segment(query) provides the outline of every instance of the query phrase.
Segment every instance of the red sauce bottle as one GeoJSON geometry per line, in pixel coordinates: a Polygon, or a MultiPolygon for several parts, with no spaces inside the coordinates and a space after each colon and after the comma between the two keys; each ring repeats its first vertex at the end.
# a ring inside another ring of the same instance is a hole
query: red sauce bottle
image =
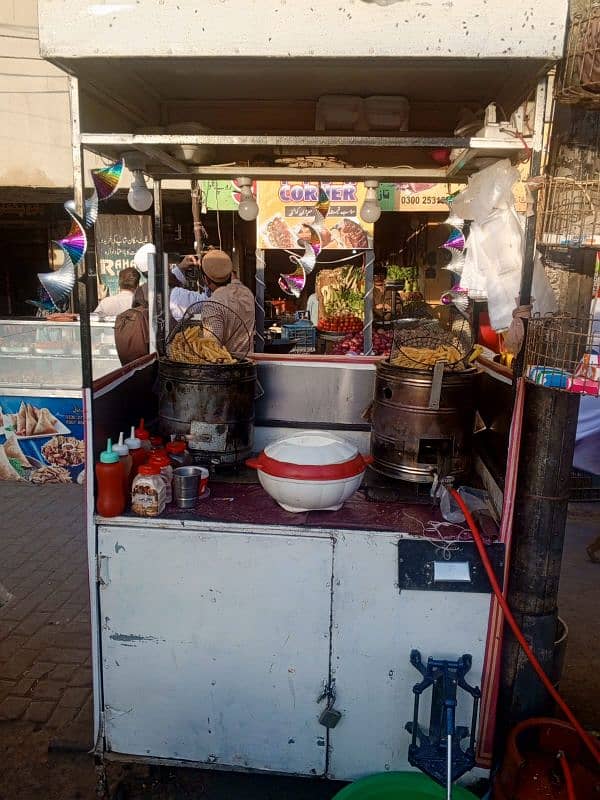
{"type": "Polygon", "coordinates": [[[173,468],[190,465],[192,464],[192,459],[187,449],[185,442],[178,440],[166,443],[166,451],[171,461],[173,468]]]}
{"type": "Polygon", "coordinates": [[[151,438],[150,433],[145,427],[144,420],[142,417],[140,420],[140,424],[135,430],[135,437],[139,439],[141,443],[142,448],[148,451],[152,450],[151,438]]]}
{"type": "Polygon", "coordinates": [[[111,439],[107,439],[107,450],[101,452],[100,459],[95,468],[97,483],[97,500],[96,505],[97,513],[104,517],[114,517],[123,513],[126,506],[126,497],[123,476],[123,467],[120,461],[119,454],[113,451],[111,439]]]}

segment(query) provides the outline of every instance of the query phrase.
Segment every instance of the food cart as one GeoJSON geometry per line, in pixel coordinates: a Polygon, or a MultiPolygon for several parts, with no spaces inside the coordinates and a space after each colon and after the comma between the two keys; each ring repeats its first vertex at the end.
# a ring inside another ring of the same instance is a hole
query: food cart
{"type": "MultiPolygon", "coordinates": [[[[286,513],[257,484],[213,476],[210,499],[192,513],[169,509],[154,521],[127,514],[107,520],[95,515],[93,464],[105,441],[141,418],[158,419],[156,353],[92,383],[89,352],[84,349],[84,409],[87,455],[86,502],[93,634],[94,732],[101,763],[109,760],[270,772],[351,780],[373,772],[406,769],[416,672],[409,654],[455,659],[467,652],[473,659],[468,681],[484,690],[476,734],[479,767],[489,768],[495,711],[493,700],[498,638],[489,625],[491,588],[476,567],[472,541],[440,532],[440,513],[410,497],[370,499],[358,493],[337,512],[286,513]]],[[[310,30],[324,32],[334,19],[341,21],[327,41],[298,33],[294,16],[282,0],[243,3],[204,2],[200,15],[191,0],[176,4],[96,4],[66,0],[39,0],[42,55],[70,72],[76,207],[82,212],[85,196],[84,152],[91,150],[114,162],[127,150],[145,155],[145,171],[154,181],[155,238],[161,267],[161,196],[167,182],[247,175],[258,181],[424,181],[461,183],[483,163],[521,155],[525,145],[539,155],[546,104],[545,70],[561,55],[567,8],[563,0],[546,2],[542,16],[533,4],[466,1],[459,10],[448,4],[441,10],[416,2],[389,4],[323,2],[310,9],[310,30]],[[413,99],[414,129],[430,133],[311,131],[306,122],[321,94],[348,92],[381,95],[402,85],[413,99]],[[492,124],[475,135],[454,136],[452,123],[461,107],[498,101],[509,114],[533,92],[536,111],[529,105],[528,130],[515,136],[492,124]],[[181,120],[182,112],[220,117],[222,133],[147,132],[168,118],[181,120]],[[173,148],[212,148],[211,163],[195,165],[173,155],[173,148]],[[435,148],[453,149],[450,166],[435,166],[428,155],[435,148]],[[293,159],[322,154],[321,165],[293,159]],[[297,123],[291,134],[281,115],[297,123]]],[[[368,453],[371,426],[363,414],[375,394],[375,357],[281,356],[260,353],[264,314],[264,259],[259,249],[256,260],[257,351],[252,356],[264,394],[255,404],[254,451],[287,434],[314,430],[343,436],[368,453]]],[[[366,252],[364,329],[365,353],[371,353],[373,262],[366,252]]],[[[504,545],[493,528],[486,532],[497,570],[502,571],[504,545]]],[[[483,478],[501,503],[502,479],[477,459],[483,478]]],[[[93,259],[88,256],[81,282],[82,330],[86,327],[85,280],[93,277],[93,259]]],[[[458,703],[459,724],[471,725],[471,703],[458,703]]],[[[168,262],[155,283],[165,304],[168,262]]],[[[531,267],[534,241],[529,236],[526,258],[531,267]]]]}

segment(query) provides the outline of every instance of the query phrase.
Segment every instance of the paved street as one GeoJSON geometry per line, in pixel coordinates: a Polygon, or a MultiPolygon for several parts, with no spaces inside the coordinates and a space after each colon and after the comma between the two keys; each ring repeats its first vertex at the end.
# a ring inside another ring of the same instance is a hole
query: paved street
{"type": "MultiPolygon", "coordinates": [[[[94,763],[87,751],[91,746],[91,682],[87,567],[80,486],[40,486],[0,483],[0,732],[0,800],[30,800],[37,795],[44,800],[94,799],[94,763]],[[2,586],[14,596],[8,603],[3,603],[2,586]]],[[[560,591],[561,612],[570,627],[565,674],[560,688],[585,726],[599,729],[600,688],[594,667],[600,661],[600,618],[596,611],[600,604],[600,566],[589,562],[584,548],[600,531],[600,504],[575,504],[571,506],[560,591]]],[[[332,796],[336,787],[322,782],[275,778],[199,773],[171,777],[166,773],[142,780],[131,799],[204,797],[219,800],[242,796],[248,800],[323,800],[332,796]]]]}
{"type": "MultiPolygon", "coordinates": [[[[45,781],[49,779],[59,789],[67,758],[61,755],[52,763],[48,761],[48,746],[80,751],[91,747],[91,676],[88,587],[81,486],[37,486],[2,483],[0,487],[0,584],[14,596],[0,607],[0,799],[31,798],[36,789],[46,790],[45,781]]],[[[83,797],[88,797],[94,781],[90,758],[86,756],[83,797]]],[[[60,798],[76,797],[77,789],[70,774],[60,798]]]]}

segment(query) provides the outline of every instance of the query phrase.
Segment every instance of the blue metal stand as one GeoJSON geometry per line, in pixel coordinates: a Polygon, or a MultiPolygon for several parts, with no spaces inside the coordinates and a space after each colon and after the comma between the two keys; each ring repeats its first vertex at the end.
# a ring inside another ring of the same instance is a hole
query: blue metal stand
{"type": "Polygon", "coordinates": [[[475,766],[475,740],[478,709],[481,694],[480,689],[466,683],[465,676],[471,668],[473,658],[467,653],[455,661],[429,658],[425,668],[419,650],[411,650],[410,663],[423,675],[423,680],[412,687],[415,694],[413,720],[405,725],[412,738],[408,753],[408,762],[447,788],[447,797],[451,797],[451,784],[475,766]],[[457,688],[464,689],[473,699],[471,729],[465,726],[456,726],[457,688]],[[430,723],[427,732],[418,725],[420,696],[430,687],[432,688],[430,723]],[[463,750],[460,743],[469,736],[468,747],[463,750]]]}

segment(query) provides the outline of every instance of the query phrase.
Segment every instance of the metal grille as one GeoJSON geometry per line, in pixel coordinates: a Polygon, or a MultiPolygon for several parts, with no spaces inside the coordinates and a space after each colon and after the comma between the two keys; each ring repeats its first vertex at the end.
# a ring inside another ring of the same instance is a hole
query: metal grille
{"type": "Polygon", "coordinates": [[[570,177],[547,177],[542,185],[538,215],[538,226],[537,237],[539,244],[552,247],[566,248],[591,247],[600,246],[600,173],[592,180],[584,180],[580,181],[570,177]]]}
{"type": "Polygon", "coordinates": [[[562,103],[600,106],[600,3],[594,0],[581,12],[573,16],[568,36],[565,56],[559,74],[556,93],[557,100],[562,103]]]}
{"type": "Polygon", "coordinates": [[[172,330],[167,341],[166,350],[169,359],[190,364],[217,363],[231,363],[234,359],[226,357],[226,353],[221,354],[211,345],[211,341],[227,352],[232,348],[234,357],[242,360],[246,357],[252,346],[251,335],[242,319],[228,307],[215,301],[208,300],[190,306],[177,326],[172,330]]]}
{"type": "Polygon", "coordinates": [[[528,322],[524,364],[524,374],[527,379],[548,388],[598,396],[600,387],[600,369],[598,365],[600,350],[600,319],[592,317],[574,317],[566,316],[534,317],[528,322]]]}
{"type": "Polygon", "coordinates": [[[459,369],[465,366],[465,361],[473,349],[473,338],[472,329],[467,319],[458,315],[452,320],[450,328],[446,327],[437,319],[424,318],[399,320],[394,323],[394,335],[389,365],[420,370],[433,370],[438,362],[444,361],[448,369],[459,369]]]}

